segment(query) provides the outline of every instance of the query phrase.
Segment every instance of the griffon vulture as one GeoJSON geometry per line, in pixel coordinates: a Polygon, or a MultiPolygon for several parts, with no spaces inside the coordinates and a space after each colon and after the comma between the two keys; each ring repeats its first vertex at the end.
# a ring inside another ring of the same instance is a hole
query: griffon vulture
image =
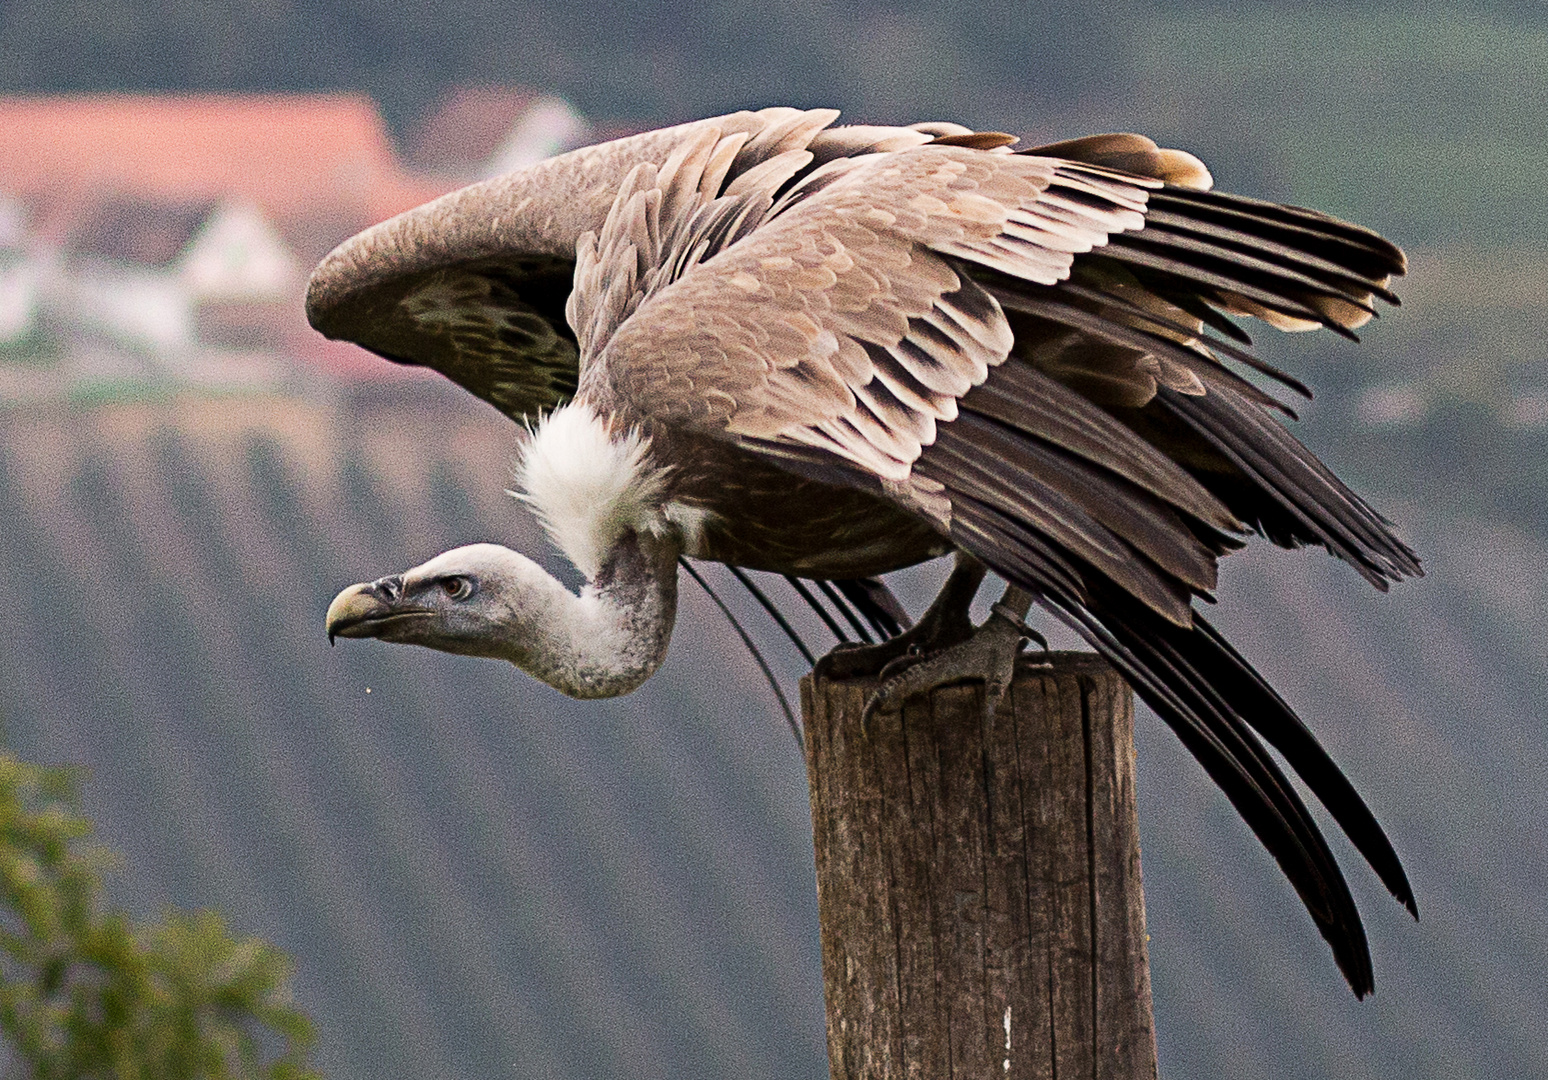
{"type": "Polygon", "coordinates": [[[1405,907],[1416,908],[1400,862],[1369,809],[1293,711],[1193,606],[1215,587],[1217,562],[1252,530],[1285,547],[1319,543],[1378,587],[1421,570],[1385,520],[1337,479],[1274,416],[1291,411],[1242,368],[1304,394],[1301,383],[1255,358],[1236,315],[1289,331],[1324,327],[1351,339],[1406,262],[1380,235],[1319,213],[1216,192],[1199,160],[1136,135],[1102,135],[1013,153],[1011,137],[945,124],[835,127],[836,111],[776,108],[703,120],[571,152],[454,193],[367,230],[328,255],[313,275],[306,304],[314,327],[401,363],[429,365],[529,428],[517,473],[520,493],[589,583],[577,596],[524,555],[487,543],[451,550],[414,569],[343,590],[328,610],[327,631],[506,660],[577,698],[627,694],[661,664],[673,625],[682,556],[813,579],[861,579],[955,552],[954,573],[917,626],[883,644],[830,654],[831,670],[876,670],[899,657],[867,711],[893,709],[908,693],[956,679],[986,679],[993,697],[1007,684],[1032,603],[1075,630],[1116,667],[1203,764],[1290,877],[1357,996],[1374,985],[1368,947],[1351,894],[1316,823],[1261,739],[1280,752],[1405,907]],[[1010,587],[977,629],[966,613],[988,567],[1010,587]]]}

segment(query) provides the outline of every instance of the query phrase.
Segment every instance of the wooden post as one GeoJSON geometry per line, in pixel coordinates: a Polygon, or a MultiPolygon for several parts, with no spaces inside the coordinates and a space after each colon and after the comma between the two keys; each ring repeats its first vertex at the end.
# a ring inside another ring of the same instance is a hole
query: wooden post
{"type": "Polygon", "coordinates": [[[867,737],[857,722],[872,680],[802,682],[815,845],[831,1074],[834,1080],[1055,1080],[1155,1078],[1156,1062],[1134,793],[1131,691],[1118,675],[1091,653],[1029,656],[995,717],[985,720],[981,685],[943,688],[875,721],[867,737]]]}

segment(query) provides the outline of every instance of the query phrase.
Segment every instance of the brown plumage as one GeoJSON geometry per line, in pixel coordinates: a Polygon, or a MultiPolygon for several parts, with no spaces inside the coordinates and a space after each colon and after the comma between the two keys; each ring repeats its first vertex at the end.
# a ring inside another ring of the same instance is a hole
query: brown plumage
{"type": "Polygon", "coordinates": [[[1384,520],[1332,475],[1273,415],[1291,410],[1232,364],[1305,389],[1255,358],[1233,316],[1253,316],[1287,331],[1326,327],[1351,338],[1404,268],[1402,252],[1372,232],[1314,212],[1214,192],[1198,159],[1134,135],[1101,135],[1016,153],[1010,137],[938,123],[909,128],[833,127],[834,111],[773,109],[706,120],[578,151],[451,195],[363,233],[326,258],[313,277],[307,311],[317,329],[400,362],[429,364],[515,419],[534,419],[571,399],[617,438],[637,434],[654,469],[648,489],[688,555],[811,578],[866,577],[958,549],[987,564],[1099,648],[1182,737],[1286,869],[1358,994],[1373,984],[1359,915],[1319,830],[1257,735],[1279,748],[1405,906],[1414,903],[1396,856],[1362,801],[1289,708],[1191,607],[1215,586],[1216,563],[1250,526],[1283,545],[1322,544],[1379,587],[1420,569],[1384,520]]]}

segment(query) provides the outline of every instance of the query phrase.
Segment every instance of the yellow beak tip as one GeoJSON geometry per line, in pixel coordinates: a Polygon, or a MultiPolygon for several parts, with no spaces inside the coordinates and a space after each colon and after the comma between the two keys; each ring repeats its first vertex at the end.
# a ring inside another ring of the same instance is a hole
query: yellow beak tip
{"type": "Polygon", "coordinates": [[[368,620],[381,615],[386,609],[386,605],[372,592],[370,583],[359,583],[350,586],[339,593],[330,604],[325,618],[325,628],[331,645],[336,637],[356,637],[365,635],[354,631],[363,629],[368,620]]]}

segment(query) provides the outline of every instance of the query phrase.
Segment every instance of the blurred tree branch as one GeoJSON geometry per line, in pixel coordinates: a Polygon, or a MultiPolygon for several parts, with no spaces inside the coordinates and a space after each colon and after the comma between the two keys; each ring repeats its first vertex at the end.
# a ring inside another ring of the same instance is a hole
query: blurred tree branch
{"type": "Polygon", "coordinates": [[[110,1077],[114,1080],[311,1080],[320,1076],[307,1063],[314,1037],[310,1021],[290,1000],[291,961],[273,945],[255,938],[234,939],[218,913],[168,911],[160,922],[139,923],[103,904],[102,875],[114,862],[110,852],[91,842],[92,823],[80,813],[73,777],[69,770],[42,768],[0,751],[0,1028],[13,1070],[34,1080],[110,1077]]]}

